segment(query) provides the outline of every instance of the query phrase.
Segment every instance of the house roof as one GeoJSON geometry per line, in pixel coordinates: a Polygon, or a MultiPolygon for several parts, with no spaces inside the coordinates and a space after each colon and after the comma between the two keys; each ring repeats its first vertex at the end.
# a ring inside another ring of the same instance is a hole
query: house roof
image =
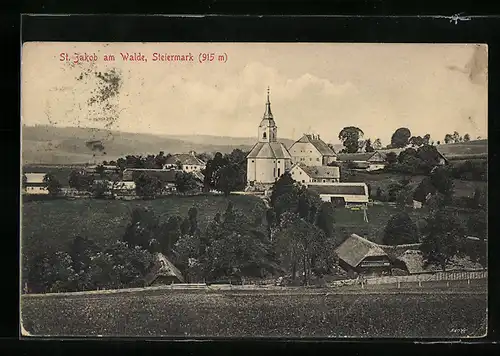
{"type": "Polygon", "coordinates": [[[26,184],[39,184],[43,183],[43,180],[46,174],[47,173],[25,173],[25,175],[27,179],[26,184]]]}
{"type": "Polygon", "coordinates": [[[157,253],[155,256],[156,261],[154,266],[150,272],[146,275],[145,279],[146,285],[150,285],[159,277],[176,277],[181,283],[185,282],[181,272],[176,268],[174,264],[169,261],[162,253],[157,253]]]}
{"type": "Polygon", "coordinates": [[[354,195],[367,196],[367,187],[365,183],[336,183],[320,184],[308,183],[307,188],[319,194],[344,195],[354,195]]]}
{"type": "Polygon", "coordinates": [[[350,153],[344,154],[346,153],[338,154],[336,158],[340,161],[368,161],[375,153],[376,152],[372,152],[370,153],[350,153]]]}
{"type": "Polygon", "coordinates": [[[294,165],[300,167],[310,178],[317,179],[340,178],[340,171],[339,167],[329,166],[308,166],[301,163],[296,163],[298,164],[294,165]]]}
{"type": "Polygon", "coordinates": [[[182,165],[200,165],[205,166],[206,162],[203,161],[199,159],[199,158],[192,154],[175,154],[171,156],[170,156],[166,159],[165,164],[177,164],[178,161],[180,161],[182,165]]]}
{"type": "MultiPolygon", "coordinates": [[[[406,266],[410,274],[437,272],[442,271],[441,267],[431,264],[425,264],[425,260],[420,250],[413,249],[409,249],[402,254],[398,259],[403,262],[406,266]]],[[[461,270],[474,270],[482,268],[480,264],[475,262],[471,261],[469,257],[461,258],[453,257],[449,262],[446,267],[446,271],[461,270]]]]}
{"type": "Polygon", "coordinates": [[[294,143],[310,143],[324,156],[336,156],[336,155],[335,151],[331,148],[322,140],[321,140],[319,135],[305,134],[299,139],[299,140],[294,143]]]}
{"type": "Polygon", "coordinates": [[[264,158],[285,159],[291,159],[291,155],[283,144],[279,142],[257,142],[247,156],[247,158],[264,158]]]}
{"type": "Polygon", "coordinates": [[[353,267],[357,267],[366,257],[377,256],[387,256],[383,249],[376,244],[356,234],[353,234],[343,242],[336,250],[338,257],[348,264],[353,267]]]}

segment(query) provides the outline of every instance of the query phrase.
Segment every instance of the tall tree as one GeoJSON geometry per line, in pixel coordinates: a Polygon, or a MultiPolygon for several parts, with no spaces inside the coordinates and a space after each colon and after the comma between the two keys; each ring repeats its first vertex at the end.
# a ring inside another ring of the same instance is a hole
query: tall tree
{"type": "Polygon", "coordinates": [[[453,142],[454,140],[453,136],[450,134],[446,134],[444,138],[445,145],[446,144],[448,144],[453,142]]]}
{"type": "Polygon", "coordinates": [[[386,155],[386,160],[389,165],[397,163],[398,159],[398,155],[394,152],[388,152],[386,155]]]}
{"type": "Polygon", "coordinates": [[[418,234],[417,227],[410,217],[407,212],[401,212],[391,216],[384,230],[383,243],[387,245],[394,245],[409,244],[418,242],[418,234]]]}
{"type": "Polygon", "coordinates": [[[178,172],[175,177],[175,182],[176,190],[181,193],[183,193],[190,192],[197,189],[198,188],[198,184],[194,175],[190,172],[189,173],[183,172],[178,172]]]}
{"type": "Polygon", "coordinates": [[[368,138],[365,142],[365,152],[370,153],[370,152],[374,152],[374,150],[375,150],[373,146],[372,147],[371,139],[368,138]]]}
{"type": "Polygon", "coordinates": [[[362,138],[364,134],[360,128],[352,126],[344,127],[340,132],[338,138],[343,144],[347,153],[355,153],[358,151],[360,138],[362,138]]]}
{"type": "Polygon", "coordinates": [[[408,128],[402,127],[403,128],[398,128],[393,134],[391,138],[391,146],[395,148],[401,148],[405,147],[408,143],[411,136],[411,132],[408,128]]]}
{"type": "Polygon", "coordinates": [[[427,263],[437,263],[444,271],[448,263],[453,257],[461,255],[464,251],[465,235],[465,230],[460,219],[454,214],[443,209],[439,209],[427,219],[427,234],[423,239],[420,249],[422,251],[424,258],[427,263]]]}
{"type": "Polygon", "coordinates": [[[438,192],[443,195],[446,204],[451,202],[454,191],[454,185],[453,180],[448,170],[442,167],[438,167],[432,171],[430,178],[431,178],[431,182],[438,192]]]}
{"type": "Polygon", "coordinates": [[[142,173],[137,176],[134,180],[136,187],[136,194],[143,198],[155,198],[161,192],[163,185],[160,179],[147,173],[142,173]]]}
{"type": "Polygon", "coordinates": [[[456,131],[455,130],[452,136],[453,142],[456,143],[460,142],[460,134],[456,131]]]}
{"type": "Polygon", "coordinates": [[[382,144],[380,139],[378,138],[376,138],[373,143],[373,148],[376,150],[378,150],[382,148],[382,144]]]}
{"type": "Polygon", "coordinates": [[[467,132],[463,137],[463,141],[465,142],[469,142],[470,140],[470,136],[467,132]]]}
{"type": "Polygon", "coordinates": [[[424,139],[420,136],[413,136],[409,139],[409,142],[412,146],[416,147],[420,147],[421,146],[424,144],[424,139]]]}
{"type": "Polygon", "coordinates": [[[89,174],[84,170],[72,170],[69,175],[68,179],[68,183],[70,187],[76,189],[80,191],[86,191],[90,190],[94,181],[94,177],[90,174],[89,174]]]}
{"type": "Polygon", "coordinates": [[[425,134],[423,138],[423,144],[425,145],[429,145],[430,143],[430,138],[431,138],[430,134],[425,134]]]}

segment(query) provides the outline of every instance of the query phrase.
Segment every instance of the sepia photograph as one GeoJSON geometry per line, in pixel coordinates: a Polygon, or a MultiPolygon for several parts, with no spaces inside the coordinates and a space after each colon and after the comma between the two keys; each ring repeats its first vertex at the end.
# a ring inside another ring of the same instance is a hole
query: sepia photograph
{"type": "Polygon", "coordinates": [[[252,337],[285,338],[418,338],[457,339],[485,337],[488,323],[488,231],[487,227],[488,167],[488,46],[484,44],[364,43],[280,43],[24,42],[21,54],[21,82],[20,333],[22,337],[158,337],[182,339],[252,337]]]}

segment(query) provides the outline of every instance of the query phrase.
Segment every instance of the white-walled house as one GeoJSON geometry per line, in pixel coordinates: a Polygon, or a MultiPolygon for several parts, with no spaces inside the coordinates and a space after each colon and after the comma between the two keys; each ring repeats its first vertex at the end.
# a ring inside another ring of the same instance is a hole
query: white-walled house
{"type": "Polygon", "coordinates": [[[337,155],[333,149],[328,146],[320,137],[319,135],[309,134],[304,134],[301,138],[290,146],[289,151],[292,157],[292,163],[301,163],[310,166],[316,166],[327,165],[337,160],[337,155]]]}
{"type": "Polygon", "coordinates": [[[41,195],[45,195],[49,194],[49,192],[45,185],[43,181],[46,173],[25,173],[26,179],[25,187],[23,189],[26,194],[41,195]]]}
{"type": "Polygon", "coordinates": [[[180,164],[183,171],[188,173],[191,172],[199,172],[206,168],[206,163],[197,157],[196,158],[195,152],[192,151],[188,154],[175,154],[167,158],[163,169],[170,169],[172,168],[177,169],[180,164]]]}
{"type": "Polygon", "coordinates": [[[286,171],[291,168],[292,162],[292,157],[284,145],[278,141],[277,128],[272,112],[268,92],[265,112],[258,128],[258,142],[252,148],[247,156],[247,186],[251,186],[272,184],[286,171]]]}
{"type": "Polygon", "coordinates": [[[342,154],[338,154],[337,159],[345,164],[350,162],[354,164],[354,167],[358,167],[360,169],[365,169],[368,171],[373,171],[377,170],[384,169],[387,163],[385,156],[377,151],[369,153],[360,153],[342,154]]]}
{"type": "Polygon", "coordinates": [[[299,163],[295,163],[289,171],[292,178],[296,181],[304,184],[305,183],[321,182],[326,183],[338,183],[340,180],[340,168],[332,166],[309,166],[299,163]]]}
{"type": "Polygon", "coordinates": [[[331,202],[338,206],[353,207],[357,206],[366,207],[369,200],[368,187],[365,183],[351,182],[347,182],[345,183],[307,183],[306,185],[308,189],[319,194],[322,201],[331,202]]]}

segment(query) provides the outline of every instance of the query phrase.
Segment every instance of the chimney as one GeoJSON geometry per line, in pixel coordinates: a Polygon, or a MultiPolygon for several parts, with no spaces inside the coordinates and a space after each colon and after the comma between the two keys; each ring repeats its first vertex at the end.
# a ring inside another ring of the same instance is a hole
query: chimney
{"type": "Polygon", "coordinates": [[[195,156],[196,154],[196,152],[195,151],[191,151],[188,153],[192,156],[195,156]]]}

